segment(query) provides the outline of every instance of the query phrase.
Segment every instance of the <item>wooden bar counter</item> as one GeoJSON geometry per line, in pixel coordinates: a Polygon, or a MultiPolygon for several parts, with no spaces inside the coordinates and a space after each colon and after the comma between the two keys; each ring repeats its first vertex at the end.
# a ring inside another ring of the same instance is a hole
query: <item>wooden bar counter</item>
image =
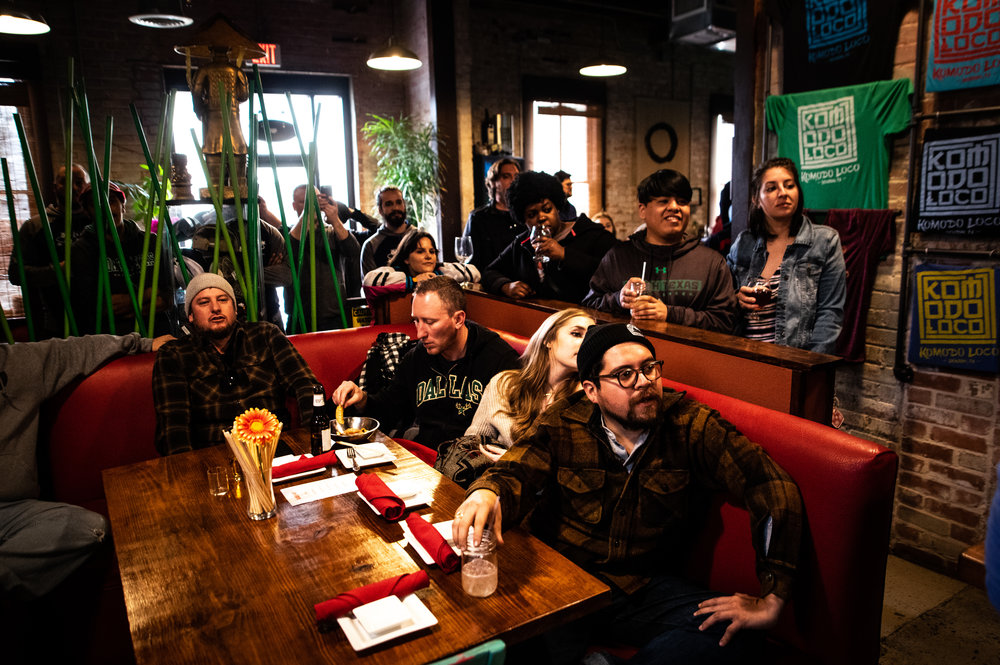
{"type": "MultiPolygon", "coordinates": [[[[444,574],[438,567],[427,567],[399,544],[404,535],[399,525],[376,515],[354,492],[293,506],[280,494],[280,488],[349,473],[341,467],[276,486],[277,517],[254,523],[247,516],[245,499],[233,495],[213,498],[208,491],[205,468],[228,463],[229,451],[223,445],[106,470],[103,476],[116,552],[118,557],[135,656],[138,664],[287,663],[313,664],[362,662],[395,665],[426,663],[498,637],[512,644],[602,607],[611,595],[608,588],[525,531],[513,529],[504,534],[505,544],[499,548],[499,587],[488,598],[473,598],[463,593],[461,573],[444,574]],[[314,623],[314,605],[355,587],[426,568],[432,583],[415,593],[438,620],[438,624],[360,652],[354,651],[340,628],[321,634],[314,623]]],[[[364,468],[390,482],[403,478],[433,492],[432,504],[413,511],[431,515],[434,522],[450,519],[465,495],[462,489],[389,439],[381,438],[396,456],[395,462],[364,468]]],[[[282,435],[295,451],[308,450],[308,431],[298,430],[282,435]]]]}
{"type": "MultiPolygon", "coordinates": [[[[658,357],[665,360],[664,376],[669,379],[734,397],[756,404],[826,424],[830,423],[833,405],[835,372],[840,357],[750,340],[738,337],[665,322],[642,322],[635,324],[645,332],[656,348],[658,357]]],[[[539,299],[514,300],[474,290],[466,290],[468,319],[486,326],[529,337],[552,312],[572,305],[558,301],[539,299]]],[[[410,319],[411,295],[384,300],[374,312],[377,323],[407,323],[410,319]]],[[[595,310],[587,310],[598,322],[631,321],[595,310]]]]}

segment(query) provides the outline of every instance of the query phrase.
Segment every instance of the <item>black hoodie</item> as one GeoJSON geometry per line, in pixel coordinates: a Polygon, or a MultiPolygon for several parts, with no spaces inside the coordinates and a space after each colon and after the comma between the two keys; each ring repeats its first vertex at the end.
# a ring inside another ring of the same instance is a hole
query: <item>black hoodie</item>
{"type": "Polygon", "coordinates": [[[689,238],[676,245],[655,245],[647,243],[645,230],[632,234],[627,241],[617,245],[606,254],[590,282],[590,291],[582,302],[584,306],[627,317],[631,314],[620,305],[619,292],[630,277],[642,277],[643,263],[646,263],[645,278],[648,293],[668,305],[667,322],[727,333],[732,333],[736,318],[736,291],[730,271],[722,255],[704,246],[695,238],[689,238]]]}
{"type": "Polygon", "coordinates": [[[418,442],[435,449],[440,443],[463,435],[471,423],[483,391],[493,376],[501,371],[519,367],[518,354],[496,333],[473,322],[465,321],[469,332],[464,356],[456,361],[449,361],[439,354],[429,355],[421,342],[404,355],[391,383],[379,393],[368,396],[363,414],[379,419],[381,425],[388,427],[390,423],[401,423],[405,426],[414,421],[419,427],[418,442]]]}

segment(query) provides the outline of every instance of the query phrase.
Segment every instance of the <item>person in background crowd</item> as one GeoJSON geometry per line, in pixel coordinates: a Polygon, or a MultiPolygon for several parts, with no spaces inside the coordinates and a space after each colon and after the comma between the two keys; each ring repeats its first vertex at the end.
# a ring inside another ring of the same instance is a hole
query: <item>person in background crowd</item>
{"type": "MultiPolygon", "coordinates": [[[[120,334],[135,331],[135,313],[125,279],[126,269],[134,290],[138,291],[141,266],[146,263],[146,285],[152,284],[157,236],[151,232],[145,256],[143,252],[144,232],[134,221],[125,219],[126,195],[113,181],[109,186],[108,199],[112,220],[104,219],[105,233],[106,267],[109,281],[110,305],[115,321],[115,333],[120,334]],[[126,266],[122,266],[113,241],[110,226],[113,222],[125,256],[126,266]]],[[[97,328],[96,316],[98,296],[99,242],[95,227],[92,222],[85,229],[83,235],[72,244],[72,278],[71,289],[78,328],[81,335],[95,333],[97,328]]],[[[172,303],[172,283],[169,262],[164,258],[160,269],[157,296],[154,335],[167,334],[170,330],[169,309],[172,303]]],[[[86,215],[94,221],[95,217],[92,192],[89,187],[81,194],[82,207],[86,215]]],[[[152,286],[146,286],[141,299],[144,323],[148,323],[149,301],[152,294],[152,286]]],[[[111,332],[106,317],[101,323],[102,332],[111,332]]]]}
{"type": "Polygon", "coordinates": [[[727,254],[731,245],[731,217],[730,213],[731,205],[731,183],[727,182],[720,195],[720,214],[716,221],[715,227],[713,226],[711,235],[706,242],[706,245],[724,255],[727,254]]]}
{"type": "Polygon", "coordinates": [[[600,224],[615,237],[616,234],[616,228],[612,217],[605,211],[600,211],[593,217],[593,221],[600,224]]]}
{"type": "Polygon", "coordinates": [[[485,387],[497,372],[516,367],[518,357],[515,351],[494,332],[465,319],[465,294],[455,280],[442,276],[418,282],[413,295],[412,314],[419,343],[404,355],[389,386],[375,394],[368,394],[353,382],[345,380],[330,396],[334,403],[386,423],[414,423],[417,429],[414,435],[405,437],[435,449],[441,442],[460,436],[470,424],[485,387]]]}
{"type": "Polygon", "coordinates": [[[688,179],[676,170],[663,169],[648,176],[638,185],[638,211],[645,228],[632,234],[626,242],[620,243],[610,250],[595,273],[583,305],[622,316],[631,315],[634,320],[663,321],[727,333],[732,332],[736,317],[734,288],[731,275],[722,256],[702,245],[697,237],[687,235],[690,218],[692,189],[688,179]]]}
{"type": "MultiPolygon", "coordinates": [[[[451,525],[455,543],[464,549],[470,537],[478,545],[487,527],[502,546],[502,530],[520,524],[530,511],[530,529],[536,536],[612,588],[611,604],[603,610],[545,634],[544,645],[531,645],[534,660],[517,658],[517,662],[576,663],[593,641],[622,642],[639,648],[636,663],[752,663],[761,655],[763,630],[776,624],[793,585],[801,547],[803,512],[800,494],[793,480],[761,449],[707,407],[662,387],[662,360],[655,360],[653,344],[634,326],[614,323],[589,327],[576,356],[583,389],[551,405],[516,444],[472,484],[451,525]],[[760,585],[759,595],[727,595],[706,590],[680,576],[689,549],[688,524],[717,492],[729,493],[748,508],[760,585]]],[[[599,653],[600,662],[619,662],[599,653]]]]}
{"type": "Polygon", "coordinates": [[[578,215],[575,206],[569,200],[573,194],[573,182],[569,173],[559,170],[554,175],[561,185],[566,198],[566,207],[560,211],[560,218],[566,221],[572,221],[576,219],[578,215]]]}
{"type": "Polygon", "coordinates": [[[407,221],[406,203],[400,190],[393,186],[383,186],[376,193],[377,208],[384,222],[374,234],[366,240],[361,250],[361,277],[378,267],[390,265],[400,244],[405,237],[416,230],[416,226],[407,221]]]}
{"type": "Polygon", "coordinates": [[[502,158],[492,164],[486,176],[486,186],[489,196],[489,204],[476,209],[470,214],[464,230],[464,235],[472,238],[474,251],[471,262],[482,274],[492,262],[524,228],[524,224],[511,216],[506,197],[507,190],[520,171],[517,161],[511,158],[502,158]]]}
{"type": "Polygon", "coordinates": [[[454,262],[442,263],[438,261],[438,251],[433,236],[424,231],[417,231],[408,236],[401,244],[394,259],[393,265],[378,268],[366,274],[364,280],[364,287],[378,286],[405,285],[405,291],[412,291],[416,283],[437,276],[445,275],[461,282],[480,282],[480,274],[474,265],[454,262]]]}
{"type": "MultiPolygon", "coordinates": [[[[339,217],[337,205],[327,196],[317,190],[316,194],[319,207],[314,223],[316,231],[324,231],[335,269],[331,270],[323,240],[317,233],[314,242],[317,306],[316,330],[338,329],[345,327],[340,315],[337,295],[338,291],[334,284],[333,272],[335,272],[341,300],[359,294],[358,273],[360,247],[355,237],[349,233],[339,217]]],[[[311,328],[311,296],[312,292],[308,238],[308,228],[303,215],[289,233],[292,258],[297,261],[301,299],[307,327],[311,328]],[[307,243],[304,249],[300,250],[300,243],[307,243]],[[304,259],[299,264],[300,251],[304,259]]],[[[286,287],[284,300],[287,315],[291,316],[295,298],[289,289],[293,287],[286,287]]],[[[345,307],[348,328],[350,325],[350,316],[345,307]]]]}
{"type": "Polygon", "coordinates": [[[203,273],[190,280],[185,295],[185,309],[193,335],[165,345],[157,355],[153,370],[153,395],[156,414],[156,448],[162,456],[219,444],[224,441],[222,431],[231,427],[235,418],[249,408],[264,408],[272,412],[288,427],[292,427],[285,396],[294,396],[298,404],[300,425],[307,426],[312,417],[313,388],[317,379],[296,349],[277,327],[267,322],[248,323],[237,320],[232,285],[215,273],[203,273]]]}
{"type": "Polygon", "coordinates": [[[731,248],[727,259],[738,289],[737,297],[742,316],[738,333],[748,338],[825,353],[833,353],[841,329],[846,291],[846,268],[839,235],[833,228],[813,224],[803,213],[804,204],[797,168],[792,160],[778,157],[766,161],[755,170],[750,186],[751,198],[748,228],[739,235],[731,248]]]}
{"type": "MultiPolygon", "coordinates": [[[[27,287],[26,292],[35,327],[36,336],[40,338],[63,335],[65,310],[40,217],[31,217],[19,227],[24,272],[27,284],[21,284],[20,272],[17,257],[12,251],[8,271],[11,284],[27,287]]],[[[90,177],[81,164],[72,164],[69,186],[71,190],[71,224],[70,239],[66,240],[65,201],[67,181],[65,165],[59,168],[53,183],[54,197],[46,207],[45,212],[54,241],[60,269],[64,265],[65,248],[81,237],[90,220],[81,207],[81,194],[90,184],[90,177]]]]}
{"type": "Polygon", "coordinates": [[[988,516],[985,544],[985,579],[988,596],[994,608],[1000,613],[1000,463],[996,468],[996,473],[998,484],[993,496],[988,516]]]}
{"type": "Polygon", "coordinates": [[[528,171],[519,175],[508,191],[508,203],[515,218],[528,228],[519,234],[486,270],[482,282],[487,291],[516,299],[534,296],[554,299],[578,305],[586,294],[588,282],[604,255],[617,241],[601,226],[582,215],[570,222],[561,219],[560,211],[566,204],[564,192],[555,177],[545,173],[528,171]],[[537,236],[542,229],[548,233],[545,237],[537,236]]]}

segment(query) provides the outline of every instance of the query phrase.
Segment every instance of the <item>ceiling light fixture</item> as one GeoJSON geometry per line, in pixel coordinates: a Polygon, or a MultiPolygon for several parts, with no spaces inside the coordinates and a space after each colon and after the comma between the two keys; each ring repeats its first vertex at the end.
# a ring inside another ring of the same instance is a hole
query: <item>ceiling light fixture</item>
{"type": "Polygon", "coordinates": [[[593,77],[610,77],[623,75],[627,72],[627,68],[623,65],[610,62],[606,60],[600,60],[600,61],[581,67],[579,71],[581,75],[593,77]]]}
{"type": "Polygon", "coordinates": [[[20,35],[38,35],[50,32],[50,28],[45,20],[40,14],[19,10],[8,4],[0,7],[0,33],[20,35]]]}
{"type": "Polygon", "coordinates": [[[368,66],[375,69],[391,71],[400,71],[413,70],[422,66],[422,62],[416,54],[408,49],[399,45],[393,45],[391,36],[387,46],[372,53],[367,61],[368,66]]]}
{"type": "Polygon", "coordinates": [[[147,0],[140,3],[140,11],[128,17],[128,20],[134,24],[144,27],[162,29],[175,29],[189,26],[193,23],[193,19],[185,15],[179,2],[175,0],[147,0]]]}

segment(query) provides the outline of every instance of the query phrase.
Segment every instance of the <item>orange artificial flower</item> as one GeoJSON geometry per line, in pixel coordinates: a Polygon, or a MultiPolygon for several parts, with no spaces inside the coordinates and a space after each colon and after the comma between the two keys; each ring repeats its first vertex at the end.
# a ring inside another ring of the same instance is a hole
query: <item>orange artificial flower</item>
{"type": "Polygon", "coordinates": [[[247,442],[263,442],[270,441],[277,435],[281,425],[276,416],[265,409],[251,408],[236,418],[233,427],[233,431],[238,438],[247,442]]]}

